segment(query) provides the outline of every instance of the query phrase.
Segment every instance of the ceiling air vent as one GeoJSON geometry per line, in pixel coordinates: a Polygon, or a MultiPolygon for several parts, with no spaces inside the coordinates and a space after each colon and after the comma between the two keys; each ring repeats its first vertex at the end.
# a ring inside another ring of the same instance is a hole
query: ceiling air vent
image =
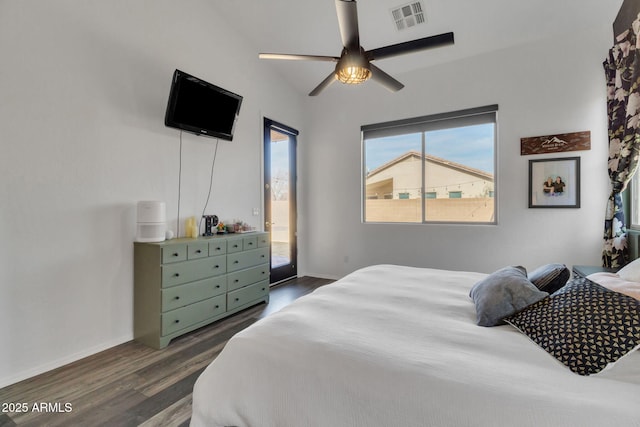
{"type": "Polygon", "coordinates": [[[391,13],[397,30],[400,31],[426,22],[426,16],[421,2],[413,2],[391,9],[391,13]]]}

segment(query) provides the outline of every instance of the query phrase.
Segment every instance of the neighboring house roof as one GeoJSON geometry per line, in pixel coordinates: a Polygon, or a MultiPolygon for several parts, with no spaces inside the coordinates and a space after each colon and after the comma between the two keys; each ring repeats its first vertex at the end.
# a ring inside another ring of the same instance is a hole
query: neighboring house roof
{"type": "MultiPolygon", "coordinates": [[[[450,168],[459,170],[463,172],[481,177],[487,180],[493,181],[494,177],[493,174],[474,168],[455,162],[427,154],[424,155],[425,160],[450,168]]],[[[408,151],[400,156],[376,168],[368,173],[367,179],[394,165],[402,162],[410,158],[415,158],[420,159],[421,155],[418,151],[408,151]]]]}

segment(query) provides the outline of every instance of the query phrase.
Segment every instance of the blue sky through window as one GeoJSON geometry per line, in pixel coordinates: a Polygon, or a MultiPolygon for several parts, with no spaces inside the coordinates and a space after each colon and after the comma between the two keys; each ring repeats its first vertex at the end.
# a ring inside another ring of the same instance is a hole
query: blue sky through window
{"type": "MultiPolygon", "coordinates": [[[[485,124],[426,132],[426,153],[490,173],[494,173],[494,123],[485,124]]],[[[421,133],[387,137],[366,140],[366,169],[370,171],[392,160],[409,151],[421,152],[421,133]]]]}

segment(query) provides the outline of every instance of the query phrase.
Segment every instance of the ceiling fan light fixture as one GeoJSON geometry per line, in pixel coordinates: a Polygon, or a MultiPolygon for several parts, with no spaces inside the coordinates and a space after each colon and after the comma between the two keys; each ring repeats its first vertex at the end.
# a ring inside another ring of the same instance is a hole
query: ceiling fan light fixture
{"type": "Polygon", "coordinates": [[[345,84],[360,84],[368,80],[371,76],[371,71],[368,62],[364,56],[364,51],[361,51],[359,55],[348,54],[344,54],[338,63],[335,70],[336,79],[345,84]]]}
{"type": "Polygon", "coordinates": [[[354,65],[341,68],[336,71],[336,78],[341,82],[347,84],[359,84],[364,82],[371,77],[371,72],[369,68],[362,66],[354,65]]]}

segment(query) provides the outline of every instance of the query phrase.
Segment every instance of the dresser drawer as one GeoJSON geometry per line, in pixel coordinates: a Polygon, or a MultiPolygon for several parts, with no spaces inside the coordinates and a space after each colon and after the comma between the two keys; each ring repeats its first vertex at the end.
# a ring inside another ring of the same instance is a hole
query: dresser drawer
{"type": "Polygon", "coordinates": [[[172,310],[225,293],[227,290],[227,276],[220,276],[189,283],[182,285],[176,286],[162,290],[162,312],[166,312],[172,310]]]}
{"type": "Polygon", "coordinates": [[[187,244],[187,259],[196,259],[203,258],[209,256],[209,246],[208,242],[195,242],[187,244]]]}
{"type": "Polygon", "coordinates": [[[243,251],[243,241],[242,237],[236,237],[232,238],[227,239],[227,252],[228,254],[233,253],[235,253],[243,251]]]}
{"type": "Polygon", "coordinates": [[[269,280],[265,280],[227,293],[227,308],[229,311],[252,301],[268,295],[269,291],[269,280]]]}
{"type": "Polygon", "coordinates": [[[270,238],[268,233],[262,233],[258,235],[258,247],[260,248],[265,247],[269,247],[270,245],[270,238]]]}
{"type": "Polygon", "coordinates": [[[218,239],[213,239],[215,240],[209,242],[209,256],[212,256],[223,255],[227,253],[227,244],[226,240],[218,239]]]}
{"type": "Polygon", "coordinates": [[[207,319],[224,313],[226,310],[226,295],[224,294],[168,312],[162,314],[162,335],[167,335],[173,333],[207,319]]]}
{"type": "Polygon", "coordinates": [[[255,266],[266,263],[268,263],[269,248],[261,248],[253,250],[227,255],[227,271],[230,272],[236,271],[255,266]]]}
{"type": "Polygon", "coordinates": [[[256,249],[258,246],[258,239],[256,235],[251,235],[253,236],[249,236],[243,237],[243,250],[247,250],[256,249]]]}
{"type": "Polygon", "coordinates": [[[219,275],[226,273],[226,256],[222,256],[210,257],[196,260],[188,261],[177,264],[162,265],[162,288],[165,288],[206,278],[219,275]]]}
{"type": "Polygon", "coordinates": [[[269,264],[263,264],[263,265],[228,274],[228,290],[230,291],[255,283],[269,278],[269,264]]]}
{"type": "Polygon", "coordinates": [[[162,263],[164,264],[183,261],[187,259],[187,244],[174,244],[162,247],[162,263]]]}

